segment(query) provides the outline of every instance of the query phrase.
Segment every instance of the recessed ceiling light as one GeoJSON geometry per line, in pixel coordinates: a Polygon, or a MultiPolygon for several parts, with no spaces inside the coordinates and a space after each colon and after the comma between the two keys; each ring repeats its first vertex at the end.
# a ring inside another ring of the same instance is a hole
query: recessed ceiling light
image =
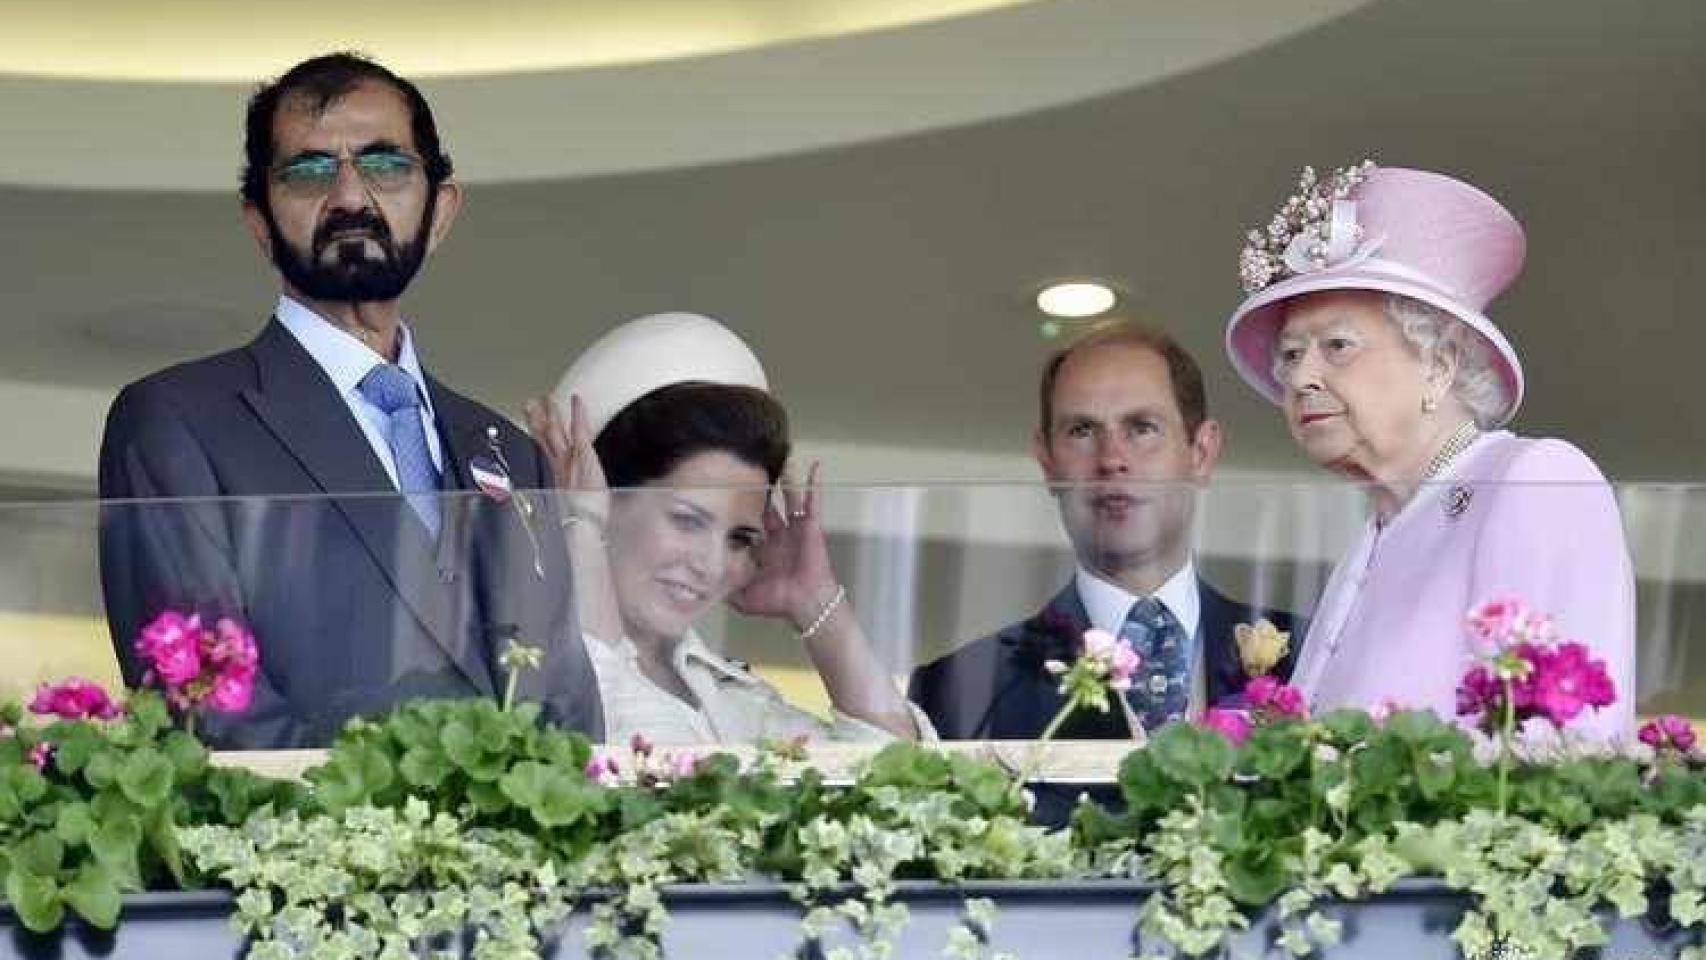
{"type": "Polygon", "coordinates": [[[1043,289],[1036,296],[1037,307],[1044,313],[1051,316],[1072,319],[1091,317],[1105,313],[1117,303],[1117,294],[1111,287],[1097,282],[1075,281],[1054,284],[1043,289]]]}

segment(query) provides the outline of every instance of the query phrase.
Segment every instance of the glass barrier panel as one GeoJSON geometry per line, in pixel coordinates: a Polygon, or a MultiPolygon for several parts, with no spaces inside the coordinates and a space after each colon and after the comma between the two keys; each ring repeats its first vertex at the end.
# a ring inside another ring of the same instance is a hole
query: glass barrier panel
{"type": "MultiPolygon", "coordinates": [[[[405,498],[393,495],[121,502],[63,501],[0,505],[0,693],[27,701],[39,684],[69,676],[139,683],[149,668],[135,650],[143,629],[166,611],[243,623],[260,647],[251,700],[243,712],[208,716],[199,729],[222,748],[322,747],[349,717],[379,713],[410,697],[503,696],[509,675],[497,660],[512,640],[544,651],[541,666],[518,673],[518,698],[540,702],[553,720],[624,743],[636,731],[658,742],[750,742],[803,735],[818,741],[877,741],[893,736],[1023,740],[1039,735],[1061,704],[1048,661],[1073,659],[1088,625],[1126,629],[1114,580],[1159,591],[1167,622],[1141,638],[1159,682],[1140,668],[1125,707],[1073,716],[1056,732],[1060,738],[1130,738],[1130,724],[1235,698],[1247,673],[1230,630],[1263,617],[1290,629],[1292,654],[1316,673],[1295,678],[1319,698],[1333,688],[1335,660],[1359,651],[1363,671],[1461,673],[1466,611],[1434,602],[1454,580],[1556,600],[1562,631],[1593,646],[1626,642],[1635,652],[1617,694],[1640,714],[1706,715],[1706,485],[1629,483],[1611,490],[1629,561],[1627,581],[1574,505],[1583,491],[1550,486],[1423,491],[1420,510],[1371,530],[1364,492],[1345,484],[1046,488],[1039,484],[830,486],[806,502],[758,489],[635,489],[592,498],[537,491],[405,498]],[[1550,522],[1534,536],[1408,538],[1408,515],[1450,532],[1515,502],[1550,522]],[[1336,566],[1381,582],[1387,607],[1375,610],[1322,606],[1336,566]],[[1585,596],[1606,616],[1633,610],[1628,636],[1590,636],[1566,619],[1585,596]],[[1360,623],[1385,623],[1379,636],[1357,635],[1360,623]],[[1309,658],[1337,642],[1325,667],[1309,658]]],[[[154,681],[189,670],[182,661],[154,666],[154,681]]]]}

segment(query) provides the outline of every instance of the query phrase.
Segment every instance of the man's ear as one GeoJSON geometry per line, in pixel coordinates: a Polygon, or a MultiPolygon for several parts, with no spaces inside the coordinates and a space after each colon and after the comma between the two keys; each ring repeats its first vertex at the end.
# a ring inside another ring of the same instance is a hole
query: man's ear
{"type": "Polygon", "coordinates": [[[429,228],[427,252],[431,253],[446,237],[460,212],[463,201],[463,192],[458,181],[447,178],[436,187],[437,194],[432,223],[429,228]]]}
{"type": "Polygon", "coordinates": [[[1199,483],[1208,483],[1222,446],[1223,438],[1222,428],[1218,421],[1211,418],[1206,418],[1198,427],[1191,441],[1191,466],[1193,479],[1199,483]]]}
{"type": "Polygon", "coordinates": [[[273,263],[272,238],[265,215],[256,203],[244,201],[241,206],[241,215],[245,224],[266,262],[273,263]]]}

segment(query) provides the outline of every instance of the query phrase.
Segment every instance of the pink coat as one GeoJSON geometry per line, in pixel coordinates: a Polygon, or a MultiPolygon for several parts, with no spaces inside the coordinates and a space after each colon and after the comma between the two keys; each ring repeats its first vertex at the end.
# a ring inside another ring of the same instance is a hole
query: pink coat
{"type": "Polygon", "coordinates": [[[1497,595],[1512,594],[1554,618],[1563,636],[1587,644],[1606,664],[1619,698],[1610,708],[1587,712],[1568,728],[1598,738],[1630,739],[1634,730],[1635,587],[1632,568],[1614,492],[1592,461],[1569,442],[1549,439],[1525,439],[1500,431],[1483,435],[1382,528],[1371,521],[1347,555],[1335,567],[1308,632],[1293,679],[1317,712],[1338,707],[1370,707],[1386,704],[1431,708],[1446,718],[1455,718],[1455,689],[1472,656],[1464,621],[1468,609],[1497,595]]]}

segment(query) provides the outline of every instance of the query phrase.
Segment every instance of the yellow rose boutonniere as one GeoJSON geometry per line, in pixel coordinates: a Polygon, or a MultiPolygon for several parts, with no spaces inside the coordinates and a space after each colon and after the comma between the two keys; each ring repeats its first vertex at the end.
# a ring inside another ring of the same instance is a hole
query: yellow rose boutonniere
{"type": "Polygon", "coordinates": [[[1290,643],[1290,633],[1278,630],[1274,624],[1264,618],[1257,621],[1255,625],[1239,624],[1235,626],[1235,640],[1241,662],[1247,676],[1254,677],[1267,674],[1288,654],[1290,643]]]}

